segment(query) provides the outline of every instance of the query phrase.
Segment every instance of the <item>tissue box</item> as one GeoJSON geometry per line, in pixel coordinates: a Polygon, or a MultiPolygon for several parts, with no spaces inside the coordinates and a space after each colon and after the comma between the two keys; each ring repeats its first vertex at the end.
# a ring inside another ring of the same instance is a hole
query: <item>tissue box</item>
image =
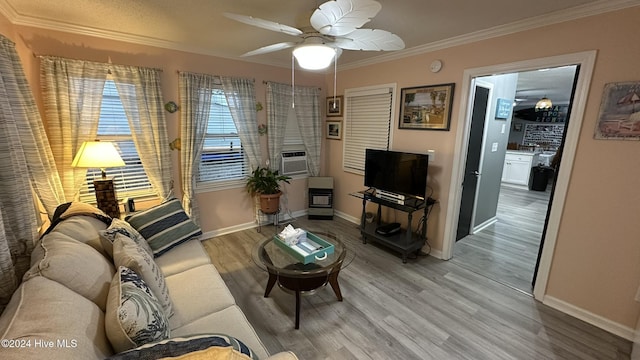
{"type": "Polygon", "coordinates": [[[334,245],[321,238],[313,233],[307,232],[307,238],[321,246],[322,246],[322,249],[311,251],[307,251],[304,246],[305,240],[302,244],[298,244],[291,246],[281,240],[279,236],[276,235],[274,240],[276,244],[293,257],[304,264],[320,261],[315,257],[322,258],[333,253],[334,251],[334,245]]]}

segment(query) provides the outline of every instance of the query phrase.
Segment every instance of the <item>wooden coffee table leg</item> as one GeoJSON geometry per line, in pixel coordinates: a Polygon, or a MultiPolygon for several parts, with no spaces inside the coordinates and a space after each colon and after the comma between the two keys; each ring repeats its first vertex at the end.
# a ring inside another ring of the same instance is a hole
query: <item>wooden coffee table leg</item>
{"type": "Polygon", "coordinates": [[[338,277],[339,271],[337,271],[330,274],[328,280],[330,281],[328,281],[337,297],[338,301],[343,301],[343,299],[339,285],[338,281],[338,277]]]}
{"type": "Polygon", "coordinates": [[[277,280],[277,275],[272,273],[269,273],[269,275],[268,282],[266,287],[264,297],[267,298],[273,288],[277,280]]]}
{"type": "Polygon", "coordinates": [[[301,296],[300,291],[296,291],[295,293],[296,301],[295,320],[295,329],[299,329],[300,316],[301,296]]]}

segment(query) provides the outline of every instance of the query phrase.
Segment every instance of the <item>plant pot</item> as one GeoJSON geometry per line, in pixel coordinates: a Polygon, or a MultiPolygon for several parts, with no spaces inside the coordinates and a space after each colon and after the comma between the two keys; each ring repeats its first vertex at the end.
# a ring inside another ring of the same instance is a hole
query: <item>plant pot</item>
{"type": "Polygon", "coordinates": [[[283,192],[279,192],[275,194],[260,194],[260,203],[261,211],[266,214],[272,214],[278,212],[279,208],[279,199],[283,192]]]}

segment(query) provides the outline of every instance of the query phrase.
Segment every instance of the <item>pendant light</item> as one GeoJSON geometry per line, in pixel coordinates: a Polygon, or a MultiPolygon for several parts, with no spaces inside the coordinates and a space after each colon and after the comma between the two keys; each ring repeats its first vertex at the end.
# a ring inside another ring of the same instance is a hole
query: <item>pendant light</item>
{"type": "Polygon", "coordinates": [[[535,110],[537,111],[542,110],[547,110],[551,108],[552,108],[553,105],[551,100],[548,97],[547,99],[546,95],[538,101],[535,106],[535,110]]]}

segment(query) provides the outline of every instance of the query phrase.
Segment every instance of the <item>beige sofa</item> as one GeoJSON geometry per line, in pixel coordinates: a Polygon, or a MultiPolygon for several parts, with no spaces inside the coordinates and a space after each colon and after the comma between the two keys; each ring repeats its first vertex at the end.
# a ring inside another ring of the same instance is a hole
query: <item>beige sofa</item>
{"type": "MultiPolygon", "coordinates": [[[[0,337],[3,341],[0,350],[0,359],[104,359],[114,353],[105,332],[105,308],[111,280],[116,270],[100,241],[98,231],[108,226],[100,220],[89,216],[73,216],[61,222],[38,242],[32,255],[32,268],[27,274],[0,318],[0,337]]],[[[240,309],[208,256],[199,240],[190,240],[155,259],[165,277],[173,308],[174,315],[169,318],[172,338],[205,333],[227,334],[243,342],[261,359],[297,359],[293,353],[283,352],[271,356],[240,309]]]]}

